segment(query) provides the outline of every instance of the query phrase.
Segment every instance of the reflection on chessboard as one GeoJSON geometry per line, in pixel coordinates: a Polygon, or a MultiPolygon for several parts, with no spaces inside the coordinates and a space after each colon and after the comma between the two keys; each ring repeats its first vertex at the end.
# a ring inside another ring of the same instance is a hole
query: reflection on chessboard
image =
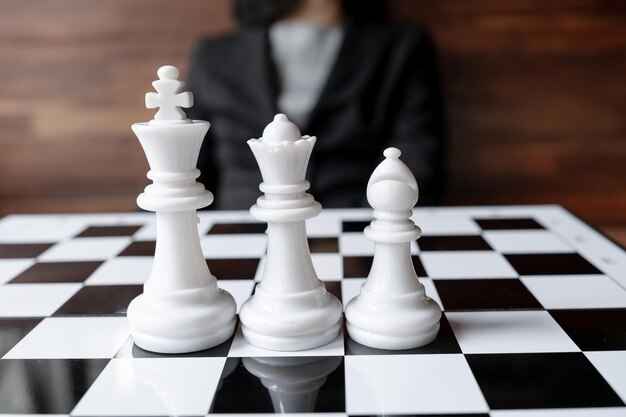
{"type": "MultiPolygon", "coordinates": [[[[416,210],[414,218],[423,229],[423,237],[410,245],[414,264],[427,293],[444,308],[439,337],[426,347],[404,351],[383,351],[360,345],[343,332],[338,339],[325,346],[305,352],[271,352],[247,344],[239,329],[233,338],[209,350],[181,355],[162,355],[140,350],[129,337],[126,309],[149,275],[154,248],[155,228],[153,216],[147,213],[57,216],[7,216],[0,223],[0,414],[67,414],[87,416],[247,414],[270,413],[324,413],[328,415],[435,414],[511,416],[626,415],[626,253],[558,206],[525,207],[416,210]]],[[[308,225],[309,243],[317,272],[329,290],[345,304],[358,293],[372,262],[373,245],[361,235],[371,213],[366,210],[328,210],[308,225]]],[[[252,294],[263,267],[266,246],[265,227],[241,212],[199,213],[202,250],[220,285],[233,294],[239,306],[252,294]]]]}

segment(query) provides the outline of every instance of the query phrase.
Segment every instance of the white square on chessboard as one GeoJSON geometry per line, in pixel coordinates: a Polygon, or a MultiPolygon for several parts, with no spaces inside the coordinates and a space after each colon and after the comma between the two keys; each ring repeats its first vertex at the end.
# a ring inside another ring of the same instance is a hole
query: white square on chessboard
{"type": "Polygon", "coordinates": [[[7,237],[18,233],[25,228],[28,224],[21,216],[15,215],[9,215],[0,219],[0,242],[4,242],[7,237]]]}
{"type": "Polygon", "coordinates": [[[93,358],[113,358],[129,335],[129,327],[127,317],[50,317],[45,319],[39,324],[5,355],[5,358],[12,359],[93,358]]]}
{"type": "Polygon", "coordinates": [[[154,221],[155,215],[150,212],[139,211],[135,212],[131,212],[121,213],[120,214],[117,225],[137,225],[146,224],[151,221],[154,221]]]}
{"type": "Polygon", "coordinates": [[[118,285],[141,284],[145,283],[149,276],[151,271],[154,257],[145,256],[125,256],[107,260],[100,266],[91,275],[85,282],[86,285],[118,285]]]}
{"type": "MultiPolygon", "coordinates": [[[[626,402],[626,378],[623,377],[626,375],[626,351],[598,351],[594,352],[585,352],[585,354],[590,361],[603,377],[611,386],[624,402],[626,402]]],[[[624,413],[625,409],[622,409],[622,413],[624,413]]]]}
{"type": "Polygon", "coordinates": [[[240,324],[236,332],[229,352],[227,357],[280,357],[317,356],[344,356],[344,350],[343,331],[340,331],[339,336],[334,340],[328,344],[317,348],[304,351],[273,351],[260,348],[251,344],[244,339],[240,324]]]}
{"type": "Polygon", "coordinates": [[[0,259],[0,284],[3,284],[11,280],[21,273],[34,264],[34,259],[0,259]]]}
{"type": "Polygon", "coordinates": [[[184,358],[118,358],[111,360],[73,410],[71,414],[96,416],[129,415],[141,416],[152,415],[204,415],[208,412],[218,385],[226,358],[202,358],[186,357],[184,358]]]}
{"type": "Polygon", "coordinates": [[[340,254],[332,253],[313,253],[311,256],[312,262],[318,276],[321,280],[328,281],[340,281],[343,277],[343,265],[342,263],[343,259],[340,254]]]}
{"type": "Polygon", "coordinates": [[[198,216],[199,221],[198,226],[198,230],[199,236],[205,236],[215,223],[214,219],[213,219],[209,217],[202,216],[198,216]]]}
{"type": "MultiPolygon", "coordinates": [[[[372,256],[375,252],[375,243],[365,237],[363,233],[357,232],[347,232],[341,234],[339,237],[339,246],[341,254],[345,256],[372,256]]],[[[416,241],[411,241],[410,246],[411,254],[418,254],[420,251],[416,241]]]]}
{"type": "Polygon", "coordinates": [[[132,236],[135,241],[155,241],[157,236],[156,225],[156,221],[152,221],[145,224],[132,236]]]}
{"type": "Polygon", "coordinates": [[[25,216],[8,216],[0,222],[0,241],[3,243],[50,243],[73,237],[88,227],[88,222],[74,217],[70,217],[50,215],[27,215],[25,216]]]}
{"type": "Polygon", "coordinates": [[[58,243],[47,250],[39,258],[40,261],[73,261],[104,260],[116,256],[132,242],[132,239],[128,237],[92,237],[87,238],[80,238],[58,243]]]}
{"type": "Polygon", "coordinates": [[[430,354],[428,355],[350,355],[345,358],[346,411],[350,414],[371,415],[449,413],[471,413],[488,412],[488,407],[476,381],[463,355],[453,354],[430,354]]]}
{"type": "Polygon", "coordinates": [[[82,286],[81,284],[71,283],[56,283],[52,284],[9,284],[0,286],[0,317],[45,317],[51,315],[78,291],[82,286]]]}
{"type": "Polygon", "coordinates": [[[84,223],[88,226],[108,226],[119,225],[125,215],[121,213],[80,213],[82,214],[59,215],[49,215],[54,218],[66,221],[80,221],[84,223]]]}
{"type": "Polygon", "coordinates": [[[518,276],[516,272],[501,254],[489,251],[443,251],[439,252],[422,252],[420,258],[429,278],[446,278],[459,279],[468,278],[512,278],[518,276]]]}
{"type": "Polygon", "coordinates": [[[339,250],[343,256],[370,256],[374,254],[374,242],[366,238],[364,234],[359,232],[347,232],[339,235],[339,250]]]}
{"type": "Polygon", "coordinates": [[[418,213],[411,218],[422,230],[422,235],[436,236],[439,235],[473,235],[480,234],[481,230],[479,226],[469,217],[454,216],[446,215],[422,215],[418,213]]]}
{"type": "Polygon", "coordinates": [[[341,217],[322,214],[321,216],[310,219],[306,221],[307,236],[312,237],[329,237],[338,236],[341,232],[342,223],[341,222],[341,217]]]}
{"type": "Polygon", "coordinates": [[[463,353],[526,353],[549,352],[579,352],[580,350],[547,311],[482,311],[480,312],[447,312],[446,315],[463,353]]]}
{"type": "Polygon", "coordinates": [[[550,231],[542,230],[520,230],[518,231],[485,231],[483,234],[484,239],[488,242],[491,247],[502,253],[512,254],[533,253],[566,253],[573,252],[573,249],[562,240],[550,231]]]}
{"type": "Polygon", "coordinates": [[[202,237],[201,242],[202,251],[205,258],[209,259],[230,258],[259,258],[265,255],[267,243],[267,236],[264,234],[233,234],[231,235],[209,235],[202,237]]]}
{"type": "Polygon", "coordinates": [[[358,295],[359,295],[361,286],[365,282],[366,278],[350,278],[341,280],[341,288],[342,302],[344,309],[348,302],[358,295]]]}
{"type": "MultiPolygon", "coordinates": [[[[367,280],[363,278],[351,278],[342,280],[341,284],[342,286],[342,301],[344,308],[349,301],[360,293],[361,285],[367,280]]],[[[436,301],[442,309],[444,308],[434,284],[432,280],[428,278],[419,278],[419,280],[425,288],[426,295],[436,301]]]]}
{"type": "Polygon", "coordinates": [[[410,251],[412,255],[416,255],[420,253],[421,252],[419,247],[417,241],[411,241],[410,244],[410,251]]]}
{"type": "Polygon", "coordinates": [[[232,295],[236,302],[237,309],[237,313],[239,313],[241,306],[251,295],[255,285],[255,281],[250,279],[242,280],[218,280],[218,286],[232,295]]]}
{"type": "Polygon", "coordinates": [[[536,276],[520,277],[523,283],[546,309],[580,309],[609,308],[626,308],[626,291],[605,275],[567,275],[565,276],[536,276]]]}

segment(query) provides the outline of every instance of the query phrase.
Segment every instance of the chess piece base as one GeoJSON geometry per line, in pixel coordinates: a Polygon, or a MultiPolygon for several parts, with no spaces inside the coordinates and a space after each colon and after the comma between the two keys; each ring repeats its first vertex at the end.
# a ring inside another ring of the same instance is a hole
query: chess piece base
{"type": "Polygon", "coordinates": [[[294,351],[312,349],[329,343],[337,337],[341,329],[342,308],[339,300],[327,292],[321,282],[319,286],[313,290],[289,294],[281,294],[277,295],[266,292],[258,285],[253,297],[246,301],[241,308],[240,317],[242,324],[242,331],[246,340],[252,344],[265,349],[279,351],[294,351]]]}
{"type": "Polygon", "coordinates": [[[134,299],[129,306],[127,315],[130,323],[131,333],[136,345],[145,350],[160,353],[187,353],[207,349],[223,343],[231,337],[234,332],[236,322],[235,315],[235,303],[231,295],[213,285],[205,287],[161,293],[155,292],[147,292],[134,299]]]}
{"type": "Polygon", "coordinates": [[[430,343],[437,337],[440,325],[441,310],[436,302],[424,295],[423,287],[418,291],[407,294],[379,294],[371,292],[362,287],[360,295],[356,297],[347,304],[345,311],[348,333],[352,339],[361,344],[378,349],[397,350],[416,348],[430,343]]]}
{"type": "Polygon", "coordinates": [[[435,340],[438,334],[440,326],[439,321],[436,324],[426,329],[421,333],[408,335],[398,335],[384,334],[372,332],[357,327],[348,323],[347,328],[351,338],[360,344],[374,348],[388,350],[399,350],[410,349],[424,346],[435,340]]]}
{"type": "Polygon", "coordinates": [[[331,327],[320,332],[312,333],[304,335],[284,336],[273,336],[256,332],[246,326],[242,325],[243,334],[247,341],[256,346],[264,349],[278,351],[298,351],[312,349],[328,344],[338,336],[341,326],[339,322],[331,327]]]}

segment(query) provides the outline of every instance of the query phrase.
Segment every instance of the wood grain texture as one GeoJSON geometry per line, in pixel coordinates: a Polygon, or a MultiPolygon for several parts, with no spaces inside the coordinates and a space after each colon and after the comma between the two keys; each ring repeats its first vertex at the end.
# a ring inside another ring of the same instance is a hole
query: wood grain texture
{"type": "MultiPolygon", "coordinates": [[[[443,0],[439,1],[389,0],[392,18],[422,23],[430,29],[438,47],[448,118],[450,175],[445,204],[495,204],[560,203],[594,224],[626,224],[626,2],[603,0],[443,0]]],[[[129,125],[149,118],[152,114],[143,108],[143,96],[156,68],[166,63],[179,66],[184,74],[190,53],[197,38],[233,29],[229,0],[0,0],[0,214],[15,212],[59,212],[135,210],[135,197],[146,184],[147,163],[129,125]]]]}

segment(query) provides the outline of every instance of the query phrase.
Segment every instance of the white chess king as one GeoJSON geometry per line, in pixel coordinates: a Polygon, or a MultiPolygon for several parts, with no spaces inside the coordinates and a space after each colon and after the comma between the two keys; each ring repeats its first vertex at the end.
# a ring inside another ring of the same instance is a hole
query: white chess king
{"type": "Polygon", "coordinates": [[[338,299],[327,292],[324,285],[318,278],[313,266],[307,240],[305,220],[318,216],[322,208],[307,191],[309,184],[305,179],[306,169],[316,138],[307,136],[302,137],[298,128],[283,114],[278,114],[265,129],[260,139],[250,139],[248,143],[258,163],[263,179],[259,189],[265,193],[250,210],[252,216],[268,223],[268,243],[266,263],[261,282],[256,288],[254,295],[242,305],[240,313],[243,335],[249,342],[265,349],[287,351],[311,349],[328,343],[337,337],[341,327],[342,307],[338,299]]]}
{"type": "Polygon", "coordinates": [[[143,209],[156,212],[157,232],[156,249],[151,273],[144,287],[144,292],[130,303],[127,314],[134,342],[141,348],[160,353],[185,353],[210,348],[227,340],[234,333],[236,305],[231,295],[218,288],[216,278],[210,273],[201,249],[197,227],[198,221],[196,210],[212,203],[214,196],[195,180],[201,172],[196,167],[201,144],[210,126],[208,122],[187,119],[180,107],[192,106],[192,93],[180,91],[184,83],[178,80],[179,72],[174,66],[163,66],[158,71],[159,80],[152,83],[158,93],[146,93],[146,104],[148,108],[160,107],[154,119],[149,122],[132,124],[132,129],[138,138],[145,153],[151,169],[147,176],[153,181],[138,198],[137,203],[143,209]]]}
{"type": "Polygon", "coordinates": [[[352,339],[364,345],[381,349],[398,350],[418,347],[429,343],[435,339],[438,333],[441,310],[437,303],[426,296],[423,285],[419,282],[413,266],[410,250],[410,242],[419,238],[422,232],[411,219],[412,209],[418,199],[418,188],[415,178],[407,166],[399,159],[401,152],[395,148],[387,148],[384,153],[385,158],[373,172],[367,186],[367,198],[374,211],[375,219],[364,231],[366,237],[375,242],[375,255],[369,275],[361,288],[360,294],[347,304],[345,310],[348,331],[352,339]]]}

